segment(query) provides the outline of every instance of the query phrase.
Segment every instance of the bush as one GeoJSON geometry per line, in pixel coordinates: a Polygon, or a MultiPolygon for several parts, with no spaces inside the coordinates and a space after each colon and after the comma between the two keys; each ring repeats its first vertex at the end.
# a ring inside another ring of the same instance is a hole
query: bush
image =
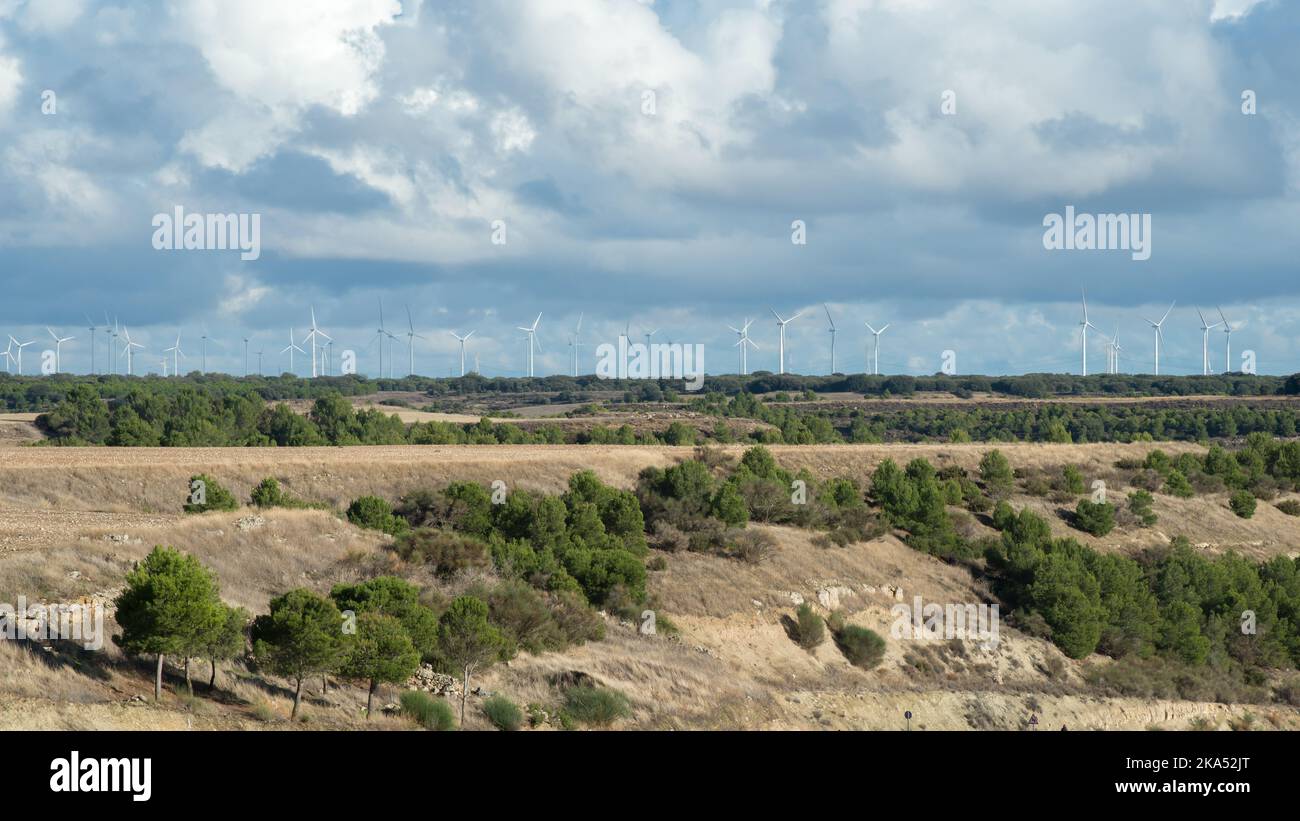
{"type": "Polygon", "coordinates": [[[1066,465],[1063,469],[1062,480],[1064,488],[1068,493],[1077,495],[1085,492],[1085,486],[1084,477],[1077,467],[1073,465],[1066,465]]]}
{"type": "Polygon", "coordinates": [[[451,730],[455,728],[454,712],[451,706],[440,698],[436,698],[423,691],[414,690],[402,693],[399,700],[402,713],[429,730],[440,731],[451,730]]]}
{"type": "Polygon", "coordinates": [[[753,530],[745,530],[739,532],[732,541],[731,554],[749,564],[757,564],[767,558],[775,548],[777,542],[770,533],[753,530]]]}
{"type": "Polygon", "coordinates": [[[1185,475],[1181,472],[1177,470],[1170,470],[1166,478],[1164,488],[1165,492],[1181,498],[1191,498],[1194,494],[1194,490],[1185,475]]]}
{"type": "Polygon", "coordinates": [[[283,494],[278,480],[273,477],[266,477],[252,492],[250,501],[252,505],[261,508],[275,507],[283,504],[283,494]]]}
{"type": "Polygon", "coordinates": [[[182,508],[188,513],[200,513],[215,510],[234,510],[238,508],[238,503],[233,494],[214,478],[207,474],[199,474],[191,477],[187,489],[186,502],[182,508]]]}
{"type": "Polygon", "coordinates": [[[1141,523],[1145,527],[1150,527],[1158,521],[1158,517],[1152,510],[1153,497],[1148,491],[1139,489],[1129,494],[1128,499],[1128,509],[1141,523]]]}
{"type": "Polygon", "coordinates": [[[872,630],[854,625],[845,625],[834,634],[836,644],[849,662],[855,666],[865,669],[871,669],[877,666],[884,657],[886,645],[885,640],[872,630]]]}
{"type": "Polygon", "coordinates": [[[1115,526],[1115,507],[1109,503],[1097,503],[1084,499],[1077,504],[1075,515],[1075,526],[1084,531],[1098,537],[1103,536],[1110,532],[1115,526]]]}
{"type": "Polygon", "coordinates": [[[391,507],[387,501],[375,496],[363,496],[352,502],[347,509],[346,516],[350,523],[362,528],[376,530],[392,535],[397,535],[407,530],[408,526],[405,520],[394,515],[391,507]]]}
{"type": "Polygon", "coordinates": [[[515,703],[503,696],[495,695],[484,701],[482,705],[482,711],[492,725],[501,731],[517,731],[523,723],[523,713],[515,703]]]}
{"type": "Polygon", "coordinates": [[[488,546],[475,538],[449,531],[429,528],[421,528],[400,534],[392,547],[404,560],[426,564],[439,577],[448,578],[462,571],[487,567],[492,563],[488,546]]]}
{"type": "Polygon", "coordinates": [[[1274,506],[1280,511],[1289,516],[1300,516],[1300,501],[1293,499],[1285,499],[1274,506]]]}
{"type": "Polygon", "coordinates": [[[825,627],[823,619],[812,609],[811,605],[806,602],[798,606],[796,614],[797,638],[799,645],[807,650],[811,650],[823,643],[825,636],[825,627]]]}
{"type": "Polygon", "coordinates": [[[564,710],[568,717],[577,722],[593,726],[606,727],[617,720],[631,715],[630,705],[627,698],[621,693],[604,687],[584,686],[573,686],[566,691],[564,710]]]}
{"type": "Polygon", "coordinates": [[[1013,474],[1008,461],[1000,451],[993,450],[986,453],[982,458],[979,467],[980,475],[991,495],[998,496],[1005,495],[1011,490],[1013,481],[1013,474]]]}
{"type": "Polygon", "coordinates": [[[1256,499],[1249,491],[1243,490],[1238,490],[1232,494],[1229,500],[1229,506],[1236,515],[1242,518],[1247,519],[1252,517],[1256,509],[1256,499]]]}

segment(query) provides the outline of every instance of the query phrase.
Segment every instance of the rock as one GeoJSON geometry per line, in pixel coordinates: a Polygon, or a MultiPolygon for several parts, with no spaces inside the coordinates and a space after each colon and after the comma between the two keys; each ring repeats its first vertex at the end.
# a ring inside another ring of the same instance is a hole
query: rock
{"type": "Polygon", "coordinates": [[[834,610],[839,607],[843,599],[854,594],[850,588],[843,586],[831,586],[822,588],[817,591],[817,600],[823,607],[829,610],[834,610]]]}
{"type": "Polygon", "coordinates": [[[756,599],[751,599],[751,603],[757,608],[762,608],[763,606],[762,602],[756,599]]]}
{"type": "Polygon", "coordinates": [[[802,595],[796,592],[789,592],[788,595],[792,603],[796,606],[802,605],[804,603],[804,599],[802,595]]]}
{"type": "Polygon", "coordinates": [[[443,695],[459,697],[461,689],[461,683],[455,677],[436,672],[430,664],[422,664],[420,668],[407,684],[409,688],[425,691],[438,695],[443,695]]]}
{"type": "Polygon", "coordinates": [[[265,519],[259,515],[249,515],[237,519],[234,524],[237,530],[242,531],[246,531],[256,529],[265,525],[265,519]]]}

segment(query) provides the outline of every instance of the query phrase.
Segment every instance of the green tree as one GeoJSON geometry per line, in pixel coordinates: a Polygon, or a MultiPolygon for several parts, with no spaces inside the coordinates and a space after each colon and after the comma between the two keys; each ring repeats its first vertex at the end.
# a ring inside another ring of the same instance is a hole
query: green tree
{"type": "Polygon", "coordinates": [[[284,495],[277,479],[273,477],[266,477],[252,490],[250,501],[254,506],[261,508],[267,508],[281,506],[284,502],[284,495]]]}
{"type": "Polygon", "coordinates": [[[311,675],[331,673],[337,670],[345,660],[349,649],[342,630],[343,625],[341,613],[331,599],[306,589],[297,588],[271,600],[269,613],[258,616],[253,622],[252,633],[254,657],[276,674],[284,676],[296,682],[291,718],[296,718],[299,711],[303,681],[311,675]]]}
{"type": "Polygon", "coordinates": [[[1128,495],[1128,509],[1141,523],[1145,527],[1150,527],[1158,521],[1158,516],[1152,511],[1153,497],[1148,491],[1140,489],[1134,491],[1128,495]]]}
{"type": "Polygon", "coordinates": [[[198,474],[190,477],[188,487],[187,500],[183,506],[184,511],[188,513],[200,513],[216,510],[226,511],[238,509],[238,502],[232,493],[214,478],[207,474],[198,474]]]}
{"type": "Polygon", "coordinates": [[[157,546],[127,574],[125,588],[115,601],[116,619],[122,631],[113,640],[129,655],[156,655],[154,691],[155,701],[161,697],[164,656],[172,654],[188,654],[221,627],[226,616],[225,607],[221,602],[215,576],[195,559],[172,548],[157,546]]]}
{"type": "Polygon", "coordinates": [[[380,683],[398,684],[406,681],[419,669],[420,655],[400,621],[394,617],[375,612],[364,612],[359,615],[356,624],[357,631],[351,642],[346,660],[340,672],[344,676],[368,681],[366,712],[368,720],[372,713],[374,693],[380,683]]]}
{"type": "Polygon", "coordinates": [[[1097,503],[1085,499],[1080,501],[1076,507],[1074,523],[1078,528],[1095,536],[1101,537],[1113,530],[1115,523],[1115,507],[1107,502],[1097,503]]]}
{"type": "Polygon", "coordinates": [[[392,576],[380,576],[359,583],[335,585],[330,594],[340,612],[377,613],[393,617],[398,620],[415,648],[424,659],[432,659],[436,651],[438,624],[437,613],[419,601],[420,588],[404,579],[392,576]]]}
{"type": "Polygon", "coordinates": [[[1006,458],[1000,451],[995,449],[984,454],[979,465],[980,476],[990,494],[996,497],[1003,497],[1009,494],[1013,485],[1014,475],[1009,463],[1006,458]]]}
{"type": "Polygon", "coordinates": [[[199,646],[197,655],[209,660],[211,669],[208,688],[211,693],[215,688],[218,661],[234,658],[245,652],[246,646],[246,632],[252,616],[245,608],[225,606],[224,617],[216,629],[207,635],[199,646]]]}
{"type": "Polygon", "coordinates": [[[351,523],[359,527],[376,530],[392,535],[397,535],[407,530],[409,526],[405,520],[394,515],[391,507],[387,501],[375,496],[367,495],[354,500],[347,509],[346,516],[351,523]]]}
{"type": "Polygon", "coordinates": [[[1229,501],[1229,506],[1237,516],[1246,519],[1251,518],[1256,510],[1256,500],[1252,493],[1246,490],[1238,490],[1231,494],[1229,501]]]}
{"type": "Polygon", "coordinates": [[[438,656],[444,668],[462,674],[462,688],[460,722],[463,727],[465,707],[471,674],[498,662],[508,647],[505,638],[488,620],[489,609],[485,602],[473,596],[462,596],[454,599],[440,618],[437,637],[438,656]]]}

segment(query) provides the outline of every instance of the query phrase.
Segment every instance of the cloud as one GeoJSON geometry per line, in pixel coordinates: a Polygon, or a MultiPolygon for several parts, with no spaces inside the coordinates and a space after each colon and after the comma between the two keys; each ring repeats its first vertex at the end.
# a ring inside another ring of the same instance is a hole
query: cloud
{"type": "Polygon", "coordinates": [[[267,3],[256,0],[179,0],[170,6],[177,37],[199,49],[216,83],[232,97],[234,105],[220,107],[221,113],[185,138],[181,146],[207,164],[238,172],[270,153],[298,129],[302,113],[313,106],[324,107],[346,117],[357,116],[378,93],[374,78],[384,58],[384,44],[378,30],[403,12],[398,0],[303,0],[293,3],[267,3]]]}

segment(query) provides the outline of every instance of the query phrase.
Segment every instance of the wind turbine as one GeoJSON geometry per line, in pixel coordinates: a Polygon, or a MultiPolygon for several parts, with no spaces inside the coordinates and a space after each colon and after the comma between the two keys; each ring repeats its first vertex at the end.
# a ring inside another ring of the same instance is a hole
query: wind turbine
{"type": "Polygon", "coordinates": [[[206,363],[206,359],[207,345],[210,339],[215,344],[222,348],[221,343],[215,339],[211,339],[208,335],[205,323],[202,327],[202,334],[201,338],[202,342],[201,363],[202,372],[206,374],[208,371],[206,363]]]}
{"type": "Polygon", "coordinates": [[[244,349],[244,361],[243,376],[248,377],[249,347],[249,337],[243,337],[244,349]]]}
{"type": "Polygon", "coordinates": [[[879,343],[879,337],[890,327],[890,323],[885,324],[881,329],[877,330],[869,323],[864,323],[873,335],[874,339],[873,356],[873,374],[879,375],[878,363],[879,343]]]}
{"type": "Polygon", "coordinates": [[[831,340],[831,374],[836,373],[835,364],[835,344],[837,331],[827,305],[823,304],[830,326],[829,329],[831,340]]]}
{"type": "Polygon", "coordinates": [[[1118,364],[1119,354],[1122,349],[1118,342],[1118,327],[1117,325],[1114,337],[1108,343],[1108,348],[1111,362],[1109,372],[1113,374],[1118,374],[1118,364]]]}
{"type": "Polygon", "coordinates": [[[1079,324],[1081,328],[1082,366],[1082,375],[1087,377],[1087,331],[1089,327],[1096,329],[1088,319],[1086,300],[1086,293],[1081,290],[1083,307],[1083,318],[1079,324]]]}
{"type": "Polygon", "coordinates": [[[425,339],[425,337],[414,332],[412,317],[408,305],[406,311],[408,315],[408,356],[409,360],[408,367],[408,375],[414,375],[413,360],[413,340],[416,338],[425,339]]]}
{"type": "Polygon", "coordinates": [[[1170,313],[1176,303],[1171,303],[1170,307],[1159,322],[1154,322],[1148,319],[1145,320],[1153,327],[1154,333],[1154,374],[1159,376],[1159,361],[1161,346],[1163,340],[1162,327],[1163,323],[1170,313]]]}
{"type": "Polygon", "coordinates": [[[1218,309],[1224,326],[1225,338],[1225,373],[1232,373],[1231,350],[1231,334],[1234,329],[1224,315],[1220,307],[1218,309]]]}
{"type": "Polygon", "coordinates": [[[295,344],[292,327],[289,330],[290,342],[288,346],[281,350],[280,354],[289,353],[290,361],[289,373],[294,373],[294,352],[306,354],[307,352],[295,344]]]}
{"type": "Polygon", "coordinates": [[[109,367],[109,373],[112,374],[116,373],[116,357],[113,355],[116,350],[117,328],[117,321],[115,317],[112,326],[109,325],[109,318],[105,311],[105,333],[110,337],[110,341],[108,357],[109,367]]]}
{"type": "Polygon", "coordinates": [[[726,326],[738,335],[739,339],[735,345],[740,347],[740,375],[747,375],[747,351],[746,344],[753,346],[756,350],[758,347],[748,336],[748,331],[753,321],[747,318],[741,328],[736,328],[732,326],[726,326]]]}
{"type": "Polygon", "coordinates": [[[125,340],[123,352],[127,359],[127,376],[133,375],[133,348],[143,348],[143,345],[132,341],[129,335],[129,328],[123,327],[124,334],[123,335],[125,340]]]}
{"type": "Polygon", "coordinates": [[[95,347],[96,337],[98,329],[93,320],[86,314],[84,314],[88,323],[88,330],[90,334],[91,342],[91,356],[89,373],[94,375],[96,366],[96,356],[95,347]]]}
{"type": "Polygon", "coordinates": [[[11,363],[13,362],[14,358],[12,351],[14,341],[12,337],[10,337],[10,342],[7,348],[2,352],[0,354],[4,356],[6,361],[6,373],[10,372],[11,363]]]}
{"type": "Polygon", "coordinates": [[[174,345],[171,347],[164,349],[164,353],[170,352],[173,353],[173,367],[172,376],[179,376],[179,369],[178,360],[184,356],[180,343],[182,338],[178,332],[174,345]]]}
{"type": "Polygon", "coordinates": [[[449,333],[459,341],[460,353],[460,376],[465,376],[465,342],[476,332],[472,329],[469,333],[462,337],[453,331],[449,333]]]}
{"type": "Polygon", "coordinates": [[[317,337],[321,337],[332,342],[332,338],[319,329],[316,324],[316,319],[314,313],[314,305],[311,308],[311,323],[309,333],[304,341],[311,341],[312,377],[314,378],[318,376],[317,365],[318,361],[316,356],[317,346],[317,337]]]}
{"type": "Polygon", "coordinates": [[[11,344],[17,346],[17,359],[18,375],[21,376],[23,372],[22,369],[22,349],[29,345],[34,344],[35,340],[21,343],[11,335],[9,337],[11,344]]]}
{"type": "Polygon", "coordinates": [[[384,350],[385,338],[393,336],[385,329],[384,322],[382,304],[382,297],[379,300],[379,326],[376,332],[376,340],[378,345],[379,361],[379,376],[384,377],[384,350]]]}
{"type": "Polygon", "coordinates": [[[798,318],[802,315],[803,311],[799,311],[788,319],[783,319],[775,310],[770,308],[771,312],[778,321],[779,329],[779,365],[778,374],[785,374],[784,359],[786,325],[798,318]]]}
{"type": "Polygon", "coordinates": [[[1210,375],[1210,367],[1208,353],[1208,347],[1209,331],[1214,328],[1225,323],[1215,323],[1212,325],[1207,323],[1203,314],[1198,307],[1197,312],[1202,324],[1201,328],[1203,332],[1203,375],[1210,375]]]}
{"type": "Polygon", "coordinates": [[[263,351],[259,350],[256,354],[258,358],[258,374],[260,378],[263,374],[263,367],[262,363],[263,359],[263,351]]]}
{"type": "Polygon", "coordinates": [[[647,350],[647,354],[648,356],[651,346],[651,338],[654,334],[658,333],[659,329],[655,329],[644,334],[646,348],[647,350]]]}
{"type": "Polygon", "coordinates": [[[59,337],[52,329],[47,326],[47,330],[56,343],[55,374],[61,373],[61,345],[65,342],[72,341],[75,337],[59,337]]]}
{"type": "Polygon", "coordinates": [[[580,316],[575,328],[574,334],[570,337],[569,344],[571,351],[572,376],[578,377],[578,366],[579,350],[583,345],[580,336],[580,330],[584,314],[580,313],[580,316]]]}
{"type": "Polygon", "coordinates": [[[534,344],[539,352],[542,348],[537,341],[536,330],[542,314],[540,312],[531,327],[518,326],[517,329],[526,332],[529,345],[527,361],[528,377],[534,377],[534,344]]]}

